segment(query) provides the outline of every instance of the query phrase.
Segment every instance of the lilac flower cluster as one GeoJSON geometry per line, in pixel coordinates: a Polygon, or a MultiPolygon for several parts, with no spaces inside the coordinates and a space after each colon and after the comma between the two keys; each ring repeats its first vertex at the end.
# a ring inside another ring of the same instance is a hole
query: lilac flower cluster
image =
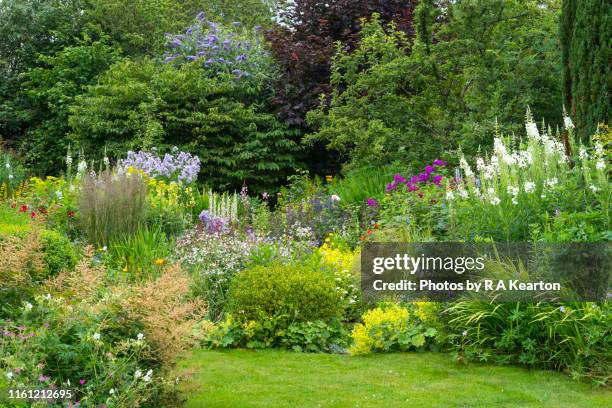
{"type": "Polygon", "coordinates": [[[386,186],[386,191],[396,191],[399,185],[400,184],[404,184],[410,193],[419,189],[419,184],[434,184],[439,186],[444,177],[438,174],[434,174],[437,168],[443,168],[448,164],[440,159],[435,159],[432,164],[425,167],[425,171],[417,175],[413,176],[408,180],[398,173],[394,177],[393,181],[386,186]]]}
{"type": "Polygon", "coordinates": [[[204,210],[199,214],[199,219],[202,224],[207,232],[214,234],[218,234],[226,232],[229,223],[228,220],[218,216],[213,215],[208,210],[204,210]]]}
{"type": "Polygon", "coordinates": [[[188,152],[180,151],[176,146],[171,149],[171,153],[167,153],[161,158],[157,153],[157,149],[153,148],[150,152],[144,151],[135,152],[129,151],[126,159],[120,160],[118,164],[119,168],[125,170],[130,167],[140,170],[151,177],[164,177],[170,180],[175,180],[179,182],[183,182],[191,183],[196,180],[200,169],[200,159],[196,156],[192,155],[188,152]]]}
{"type": "Polygon", "coordinates": [[[189,62],[198,61],[214,74],[222,72],[232,73],[239,78],[251,76],[258,62],[257,54],[266,56],[267,54],[261,44],[259,31],[259,27],[253,31],[242,27],[240,23],[236,22],[230,27],[226,27],[206,19],[204,12],[200,12],[196,17],[195,23],[182,34],[174,35],[166,33],[168,51],[164,52],[164,63],[170,63],[179,64],[189,62]]]}

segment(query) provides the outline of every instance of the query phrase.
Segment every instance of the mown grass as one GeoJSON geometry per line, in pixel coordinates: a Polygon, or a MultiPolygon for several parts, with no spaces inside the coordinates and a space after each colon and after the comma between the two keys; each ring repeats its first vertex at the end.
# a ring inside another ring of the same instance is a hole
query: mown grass
{"type": "Polygon", "coordinates": [[[361,357],[337,355],[296,353],[272,350],[258,351],[237,350],[227,351],[193,351],[178,364],[178,371],[184,375],[181,391],[186,400],[185,407],[245,407],[480,407],[612,407],[612,392],[572,380],[560,373],[512,367],[485,365],[460,365],[451,361],[449,355],[433,353],[378,354],[361,357]]]}

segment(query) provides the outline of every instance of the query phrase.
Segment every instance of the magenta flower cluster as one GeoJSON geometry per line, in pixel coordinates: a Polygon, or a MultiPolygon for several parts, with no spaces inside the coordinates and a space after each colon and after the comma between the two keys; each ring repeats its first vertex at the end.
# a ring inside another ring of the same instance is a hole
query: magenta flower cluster
{"type": "Polygon", "coordinates": [[[419,189],[419,185],[430,184],[440,185],[443,178],[443,176],[435,173],[436,169],[445,167],[447,163],[439,159],[435,159],[432,164],[425,167],[425,171],[408,179],[404,178],[400,173],[395,174],[393,181],[387,185],[386,190],[387,192],[396,191],[399,185],[405,185],[409,192],[415,191],[419,189]]]}
{"type": "Polygon", "coordinates": [[[254,32],[245,34],[247,30],[237,22],[233,23],[231,27],[226,27],[214,22],[208,21],[204,13],[200,12],[196,17],[195,23],[182,34],[175,35],[166,34],[168,52],[167,50],[164,55],[164,63],[182,64],[186,62],[199,62],[214,74],[221,72],[233,73],[238,78],[251,76],[251,69],[257,61],[251,61],[253,54],[259,50],[260,41],[259,34],[254,32]]]}
{"type": "Polygon", "coordinates": [[[167,153],[162,157],[158,156],[156,147],[149,152],[145,151],[134,152],[129,150],[126,159],[119,160],[118,167],[124,170],[130,167],[140,170],[151,177],[164,177],[171,180],[190,183],[196,180],[200,169],[200,159],[196,156],[192,155],[188,152],[180,151],[176,146],[171,149],[171,153],[167,153]]]}

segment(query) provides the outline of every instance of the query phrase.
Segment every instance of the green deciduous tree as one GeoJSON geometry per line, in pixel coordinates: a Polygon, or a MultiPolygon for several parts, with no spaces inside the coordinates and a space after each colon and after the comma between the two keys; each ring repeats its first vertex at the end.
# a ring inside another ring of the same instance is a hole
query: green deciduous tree
{"type": "Polygon", "coordinates": [[[69,46],[52,56],[40,56],[40,66],[32,69],[24,76],[23,88],[28,102],[29,121],[30,125],[21,144],[21,149],[30,167],[40,174],[58,174],[64,167],[62,160],[66,153],[68,141],[65,135],[70,129],[68,125],[69,109],[75,97],[83,92],[83,87],[93,82],[98,75],[119,59],[119,52],[104,42],[85,40],[81,45],[69,46]]]}
{"type": "Polygon", "coordinates": [[[599,122],[609,122],[612,115],[612,76],[609,71],[612,64],[612,3],[608,0],[564,0],[560,28],[563,57],[563,85],[564,103],[576,127],[577,135],[587,141],[595,131],[599,122]]]}
{"type": "Polygon", "coordinates": [[[462,147],[466,153],[475,152],[479,146],[492,143],[497,118],[505,133],[521,131],[527,106],[550,124],[561,118],[561,96],[560,49],[555,37],[558,11],[557,1],[467,0],[459,2],[422,1],[415,11],[415,29],[417,37],[411,47],[405,46],[407,40],[391,26],[385,29],[376,18],[364,26],[361,43],[353,53],[340,49],[332,64],[331,93],[321,106],[309,114],[310,123],[318,130],[306,139],[312,142],[327,141],[329,147],[344,152],[349,167],[388,163],[398,159],[419,165],[437,156],[462,147]]]}
{"type": "Polygon", "coordinates": [[[98,84],[90,86],[86,94],[79,96],[73,108],[70,123],[73,129],[72,139],[89,152],[99,152],[104,145],[112,156],[119,157],[129,149],[163,148],[176,145],[198,155],[202,162],[201,178],[204,182],[216,188],[239,189],[245,180],[253,191],[263,191],[282,181],[295,163],[294,154],[297,147],[293,133],[272,115],[261,111],[261,88],[231,74],[223,74],[213,77],[207,76],[199,63],[184,64],[178,67],[156,63],[149,59],[132,61],[127,59],[118,63],[101,76],[98,84]]]}

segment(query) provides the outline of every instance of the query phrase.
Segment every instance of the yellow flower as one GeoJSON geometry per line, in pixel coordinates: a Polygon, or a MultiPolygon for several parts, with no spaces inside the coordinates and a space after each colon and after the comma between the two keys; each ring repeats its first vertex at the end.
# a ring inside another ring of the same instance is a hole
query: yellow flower
{"type": "Polygon", "coordinates": [[[126,266],[121,270],[124,272],[128,272],[128,267],[126,266]]]}
{"type": "Polygon", "coordinates": [[[161,258],[158,258],[155,260],[155,264],[159,266],[160,266],[164,265],[166,261],[165,260],[161,258]]]}
{"type": "Polygon", "coordinates": [[[325,178],[327,182],[331,182],[333,180],[333,176],[331,175],[326,175],[325,178]]]}

